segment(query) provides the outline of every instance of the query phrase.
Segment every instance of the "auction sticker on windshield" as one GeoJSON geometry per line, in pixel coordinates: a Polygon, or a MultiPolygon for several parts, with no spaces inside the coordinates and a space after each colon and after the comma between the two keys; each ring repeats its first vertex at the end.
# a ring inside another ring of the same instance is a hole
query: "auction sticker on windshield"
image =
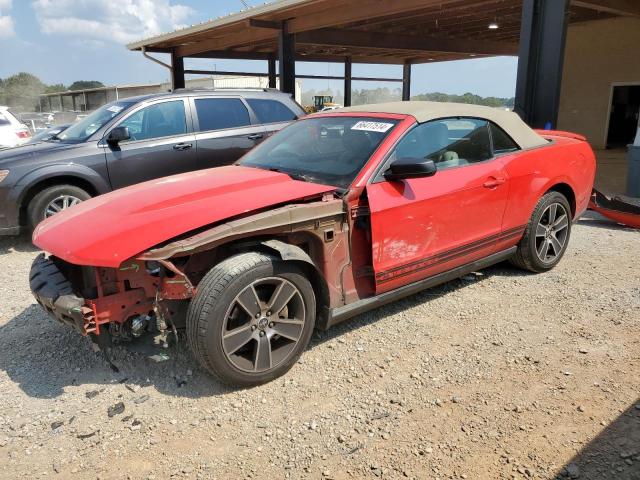
{"type": "Polygon", "coordinates": [[[367,121],[360,121],[351,127],[351,130],[355,130],[377,132],[384,133],[394,126],[394,124],[381,122],[367,121]]]}

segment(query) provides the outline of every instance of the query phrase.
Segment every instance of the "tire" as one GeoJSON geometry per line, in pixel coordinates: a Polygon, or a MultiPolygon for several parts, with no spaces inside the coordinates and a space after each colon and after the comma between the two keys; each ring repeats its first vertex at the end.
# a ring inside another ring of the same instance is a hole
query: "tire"
{"type": "Polygon", "coordinates": [[[69,295],[73,294],[72,285],[63,275],[55,264],[42,253],[33,261],[30,273],[30,287],[33,293],[39,297],[43,297],[50,300],[53,304],[61,295],[69,295]]]}
{"type": "Polygon", "coordinates": [[[223,261],[207,273],[198,286],[197,292],[190,304],[187,314],[187,334],[189,345],[195,357],[202,366],[224,383],[236,386],[245,387],[266,383],[286,373],[296,362],[309,343],[315,325],[316,301],[312,285],[301,270],[292,262],[284,262],[271,256],[255,252],[237,254],[223,261]],[[274,299],[285,305],[278,311],[268,311],[269,303],[274,299]],[[283,303],[291,291],[293,296],[283,303]],[[264,355],[268,346],[268,357],[264,355]]]}
{"type": "Polygon", "coordinates": [[[28,205],[27,209],[27,213],[29,224],[32,229],[39,223],[47,217],[47,207],[58,198],[65,197],[79,200],[80,202],[90,199],[91,195],[82,189],[72,185],[56,185],[44,189],[35,195],[28,205]]]}
{"type": "Polygon", "coordinates": [[[560,193],[552,191],[547,193],[541,198],[536,206],[516,251],[510,262],[517,267],[537,273],[547,272],[557,265],[563,256],[569,243],[572,224],[572,215],[569,203],[565,196],[560,193]],[[555,211],[553,223],[558,225],[550,229],[549,221],[555,205],[555,211]],[[548,255],[543,253],[546,247],[548,255]],[[566,221],[561,220],[564,214],[566,221]]]}

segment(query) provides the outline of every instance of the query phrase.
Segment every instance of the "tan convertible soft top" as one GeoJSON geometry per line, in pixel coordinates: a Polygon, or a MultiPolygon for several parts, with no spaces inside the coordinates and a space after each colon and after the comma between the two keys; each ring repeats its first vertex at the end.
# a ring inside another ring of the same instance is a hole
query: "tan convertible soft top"
{"type": "Polygon", "coordinates": [[[499,126],[523,149],[533,148],[548,144],[546,140],[536,133],[514,112],[485,106],[455,103],[420,101],[409,101],[407,102],[393,102],[349,107],[334,110],[330,113],[355,112],[392,113],[411,115],[420,123],[436,119],[450,117],[472,117],[490,120],[499,126]]]}

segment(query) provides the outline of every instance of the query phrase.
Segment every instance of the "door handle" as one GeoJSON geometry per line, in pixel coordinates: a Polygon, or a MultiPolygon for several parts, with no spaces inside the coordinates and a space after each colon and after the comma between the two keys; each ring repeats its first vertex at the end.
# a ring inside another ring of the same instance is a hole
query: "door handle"
{"type": "Polygon", "coordinates": [[[483,183],[483,187],[488,188],[495,188],[505,183],[505,178],[499,177],[495,177],[491,176],[483,183]]]}
{"type": "Polygon", "coordinates": [[[252,134],[247,137],[247,138],[251,140],[255,140],[263,138],[263,134],[259,133],[255,133],[257,134],[252,134]]]}
{"type": "Polygon", "coordinates": [[[173,145],[173,149],[181,151],[190,149],[192,148],[192,144],[190,143],[180,143],[173,145]]]}

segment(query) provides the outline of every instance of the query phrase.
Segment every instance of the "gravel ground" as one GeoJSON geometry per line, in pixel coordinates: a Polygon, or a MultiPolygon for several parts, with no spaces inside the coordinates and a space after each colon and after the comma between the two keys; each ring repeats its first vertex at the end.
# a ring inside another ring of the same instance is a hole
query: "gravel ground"
{"type": "Polygon", "coordinates": [[[112,356],[120,371],[114,373],[88,340],[47,318],[35,305],[28,288],[28,268],[36,252],[27,239],[0,239],[0,478],[157,479],[171,478],[409,478],[458,479],[545,478],[640,479],[640,233],[592,219],[580,220],[565,258],[553,272],[533,276],[502,264],[361,316],[326,333],[318,333],[300,361],[286,376],[262,387],[238,391],[217,384],[194,364],[184,343],[166,350],[165,361],[153,361],[146,354],[119,347],[112,356]]]}

